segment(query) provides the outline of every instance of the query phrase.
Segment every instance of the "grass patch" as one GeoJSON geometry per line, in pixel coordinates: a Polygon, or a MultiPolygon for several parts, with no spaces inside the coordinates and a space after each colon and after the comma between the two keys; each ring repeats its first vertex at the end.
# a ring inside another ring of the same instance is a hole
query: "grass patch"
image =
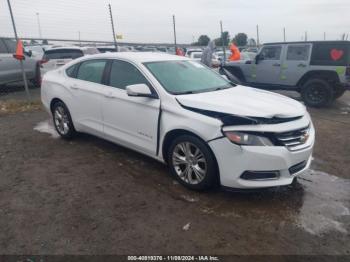
{"type": "Polygon", "coordinates": [[[30,102],[22,100],[9,100],[5,101],[0,101],[0,115],[11,114],[22,112],[36,111],[42,109],[42,105],[41,101],[32,101],[30,102]]]}

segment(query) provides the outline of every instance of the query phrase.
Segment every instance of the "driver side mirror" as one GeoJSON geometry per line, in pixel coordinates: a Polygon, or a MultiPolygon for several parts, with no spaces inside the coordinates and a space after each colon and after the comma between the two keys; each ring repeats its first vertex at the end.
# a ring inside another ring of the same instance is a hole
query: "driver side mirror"
{"type": "Polygon", "coordinates": [[[139,97],[157,98],[159,97],[151,91],[149,87],[145,84],[136,84],[134,85],[130,85],[126,87],[126,91],[128,96],[139,97]]]}
{"type": "Polygon", "coordinates": [[[30,50],[26,51],[23,52],[29,57],[33,56],[32,55],[32,51],[30,50]]]}

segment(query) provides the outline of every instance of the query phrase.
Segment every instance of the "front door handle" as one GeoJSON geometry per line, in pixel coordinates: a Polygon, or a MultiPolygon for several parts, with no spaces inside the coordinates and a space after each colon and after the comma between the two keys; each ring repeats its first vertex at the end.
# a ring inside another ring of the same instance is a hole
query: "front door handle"
{"type": "Polygon", "coordinates": [[[70,86],[72,89],[79,89],[77,85],[75,84],[74,84],[70,86]]]}
{"type": "Polygon", "coordinates": [[[274,64],[273,65],[273,66],[278,67],[282,66],[280,65],[282,64],[276,63],[274,64]]]}

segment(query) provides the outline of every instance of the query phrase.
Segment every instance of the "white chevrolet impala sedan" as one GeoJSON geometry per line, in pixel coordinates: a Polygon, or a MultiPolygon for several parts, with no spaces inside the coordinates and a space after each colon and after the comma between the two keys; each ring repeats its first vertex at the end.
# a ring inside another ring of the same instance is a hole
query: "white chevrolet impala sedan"
{"type": "Polygon", "coordinates": [[[234,188],[259,188],[279,186],[291,184],[294,178],[306,170],[310,165],[315,136],[313,124],[305,107],[300,103],[278,94],[233,84],[215,72],[200,63],[183,57],[154,53],[136,53],[108,53],[83,57],[45,75],[43,79],[41,93],[43,104],[52,116],[56,130],[63,138],[70,139],[78,132],[88,133],[129,148],[168,164],[171,173],[179,182],[190,189],[203,190],[218,185],[234,188]]]}

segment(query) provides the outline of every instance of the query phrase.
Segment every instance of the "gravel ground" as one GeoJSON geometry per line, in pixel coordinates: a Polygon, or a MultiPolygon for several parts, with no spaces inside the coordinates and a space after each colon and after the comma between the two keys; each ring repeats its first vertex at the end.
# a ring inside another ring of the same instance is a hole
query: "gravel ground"
{"type": "Polygon", "coordinates": [[[53,129],[47,113],[37,108],[24,112],[0,114],[0,254],[201,254],[319,254],[350,255],[350,170],[350,91],[331,108],[327,109],[310,109],[317,132],[317,140],[311,172],[299,178],[298,183],[288,187],[250,192],[228,192],[221,189],[204,193],[188,191],[171,178],[165,166],[149,158],[119,146],[88,135],[82,135],[70,142],[58,138],[53,129]]]}

